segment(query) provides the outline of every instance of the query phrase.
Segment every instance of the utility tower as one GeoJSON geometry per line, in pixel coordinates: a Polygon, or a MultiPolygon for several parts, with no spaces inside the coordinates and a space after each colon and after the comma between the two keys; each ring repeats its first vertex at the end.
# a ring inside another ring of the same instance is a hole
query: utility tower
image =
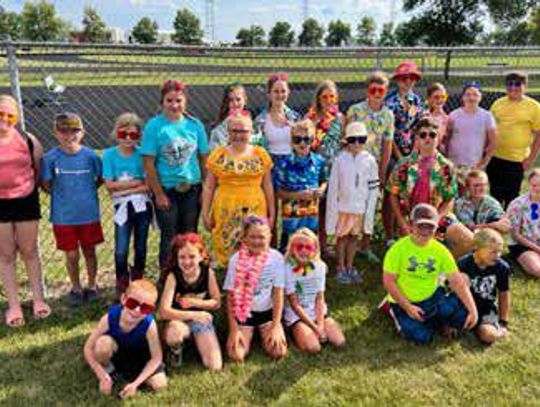
{"type": "Polygon", "coordinates": [[[215,40],[215,0],[206,0],[205,5],[205,35],[208,41],[213,44],[215,40]]]}

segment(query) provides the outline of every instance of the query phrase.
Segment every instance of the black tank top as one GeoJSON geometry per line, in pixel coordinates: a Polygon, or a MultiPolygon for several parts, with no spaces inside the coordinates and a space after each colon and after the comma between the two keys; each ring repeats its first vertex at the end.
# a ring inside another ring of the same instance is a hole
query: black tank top
{"type": "MultiPolygon", "coordinates": [[[[178,298],[186,297],[190,296],[205,300],[209,298],[208,289],[209,270],[208,265],[201,263],[200,266],[200,273],[198,279],[194,282],[190,284],[185,281],[182,271],[177,267],[173,268],[171,271],[175,277],[176,281],[175,294],[173,300],[173,308],[181,310],[183,309],[178,301],[178,298]]],[[[189,310],[197,311],[197,308],[189,308],[189,310]]]]}

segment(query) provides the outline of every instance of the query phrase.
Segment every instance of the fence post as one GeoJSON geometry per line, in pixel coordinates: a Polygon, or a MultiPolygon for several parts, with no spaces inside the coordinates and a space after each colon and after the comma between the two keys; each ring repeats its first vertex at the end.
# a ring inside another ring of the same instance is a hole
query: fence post
{"type": "Polygon", "coordinates": [[[444,77],[445,81],[448,81],[450,76],[451,59],[452,51],[453,50],[448,50],[446,56],[444,72],[444,77]]]}
{"type": "Polygon", "coordinates": [[[22,130],[25,131],[24,110],[22,96],[20,86],[19,72],[17,63],[16,54],[16,47],[12,41],[8,39],[6,51],[7,51],[8,68],[10,80],[12,94],[15,98],[19,106],[20,114],[20,125],[22,130]]]}

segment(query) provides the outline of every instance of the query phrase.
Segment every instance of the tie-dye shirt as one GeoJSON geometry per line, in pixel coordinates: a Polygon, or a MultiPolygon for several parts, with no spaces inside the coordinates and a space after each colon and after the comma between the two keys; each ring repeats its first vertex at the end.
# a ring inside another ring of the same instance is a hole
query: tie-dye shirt
{"type": "MultiPolygon", "coordinates": [[[[315,189],[328,180],[328,173],[324,158],[317,154],[312,152],[306,157],[301,157],[294,155],[287,156],[279,160],[275,166],[275,175],[276,191],[281,190],[291,192],[296,192],[315,189]]],[[[317,198],[310,200],[282,199],[283,230],[287,233],[293,233],[300,227],[307,227],[315,231],[318,226],[318,213],[319,201],[317,198]]]]}

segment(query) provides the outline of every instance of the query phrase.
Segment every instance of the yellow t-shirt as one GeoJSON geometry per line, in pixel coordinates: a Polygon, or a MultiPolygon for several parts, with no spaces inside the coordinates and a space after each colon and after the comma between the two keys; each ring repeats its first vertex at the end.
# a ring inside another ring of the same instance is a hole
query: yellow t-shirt
{"type": "Polygon", "coordinates": [[[512,101],[506,96],[496,100],[490,109],[495,118],[499,135],[497,146],[495,153],[495,157],[516,162],[520,162],[527,158],[530,153],[530,148],[534,140],[533,131],[540,131],[540,103],[529,97],[525,96],[519,101],[512,101]]]}
{"type": "MultiPolygon", "coordinates": [[[[410,302],[416,303],[430,298],[435,292],[439,285],[439,276],[451,274],[458,270],[457,266],[453,257],[449,250],[442,244],[433,238],[426,246],[418,246],[411,240],[410,236],[406,236],[397,241],[389,250],[384,257],[383,269],[385,273],[394,274],[397,276],[397,286],[410,302]]],[[[394,302],[396,301],[388,294],[389,301],[394,302]]]]}

